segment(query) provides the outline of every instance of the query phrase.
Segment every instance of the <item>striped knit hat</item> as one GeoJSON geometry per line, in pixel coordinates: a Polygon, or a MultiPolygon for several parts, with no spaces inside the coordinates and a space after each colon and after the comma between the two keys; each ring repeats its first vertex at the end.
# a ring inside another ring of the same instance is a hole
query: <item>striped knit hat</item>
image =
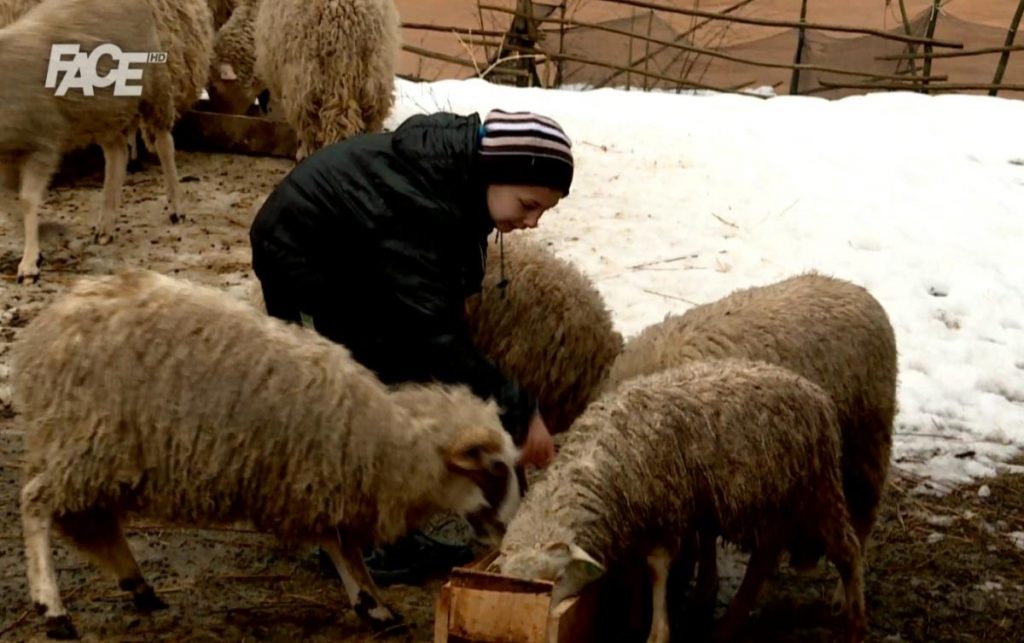
{"type": "Polygon", "coordinates": [[[508,112],[496,109],[488,113],[481,127],[480,160],[485,183],[546,186],[567,195],[573,178],[573,159],[570,140],[557,122],[547,117],[529,112],[508,112]]]}

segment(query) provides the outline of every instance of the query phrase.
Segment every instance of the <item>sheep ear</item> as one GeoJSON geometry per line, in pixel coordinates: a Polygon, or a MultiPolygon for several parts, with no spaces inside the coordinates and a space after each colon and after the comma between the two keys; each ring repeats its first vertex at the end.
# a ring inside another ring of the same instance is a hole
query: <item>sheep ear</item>
{"type": "Polygon", "coordinates": [[[228,81],[237,80],[237,76],[231,64],[226,62],[219,65],[219,72],[221,80],[228,81]]]}
{"type": "Polygon", "coordinates": [[[605,570],[603,566],[581,548],[572,543],[566,544],[560,543],[558,549],[566,548],[569,559],[557,580],[551,594],[551,603],[553,607],[566,598],[578,595],[588,585],[602,576],[605,570]]]}
{"type": "Polygon", "coordinates": [[[485,471],[490,467],[493,454],[500,452],[501,448],[500,437],[493,432],[481,427],[464,430],[450,445],[447,450],[446,459],[449,468],[469,473],[485,471]]]}

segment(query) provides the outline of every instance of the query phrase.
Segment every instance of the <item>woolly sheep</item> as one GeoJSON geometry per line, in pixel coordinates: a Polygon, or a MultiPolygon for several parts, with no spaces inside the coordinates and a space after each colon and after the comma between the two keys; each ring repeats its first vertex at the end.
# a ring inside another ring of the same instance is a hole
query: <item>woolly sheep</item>
{"type": "Polygon", "coordinates": [[[538,398],[540,410],[551,433],[564,432],[583,410],[605,378],[612,363],[622,348],[622,336],[614,330],[610,314],[599,293],[584,275],[570,263],[557,257],[541,244],[526,237],[502,239],[505,257],[502,262],[502,248],[495,243],[488,246],[485,277],[480,295],[469,299],[467,314],[475,346],[538,398]],[[502,278],[507,279],[507,287],[498,287],[502,278]]]}
{"type": "Polygon", "coordinates": [[[224,292],[142,270],[82,280],[23,329],[13,351],[12,380],[15,405],[26,423],[26,481],[20,494],[31,598],[46,615],[50,636],[74,636],[74,629],[60,599],[50,549],[51,525],[131,594],[138,609],[164,607],[141,573],[121,531],[120,520],[129,510],[186,526],[248,520],[287,543],[315,542],[331,556],[356,612],[375,626],[386,626],[401,618],[384,604],[362,561],[363,548],[394,540],[438,510],[486,514],[494,521],[507,522],[518,503],[519,490],[512,471],[517,454],[493,404],[479,401],[465,387],[410,385],[391,393],[342,347],[305,329],[270,318],[224,292]]]}
{"type": "MultiPolygon", "coordinates": [[[[867,290],[847,281],[811,272],[763,286],[739,290],[715,302],[698,306],[650,327],[629,341],[612,367],[605,388],[612,388],[631,378],[698,359],[728,357],[762,360],[789,368],[821,386],[836,402],[842,434],[845,494],[857,533],[865,550],[889,471],[893,424],[896,411],[897,351],[894,333],[885,310],[867,290]]],[[[821,554],[820,543],[810,542],[790,552],[792,565],[799,569],[815,566],[821,554]]]]}
{"type": "Polygon", "coordinates": [[[211,98],[238,111],[246,109],[260,90],[269,88],[272,114],[285,121],[295,130],[299,143],[296,159],[300,161],[321,147],[358,133],[380,131],[393,104],[394,82],[401,39],[399,14],[393,0],[353,0],[343,3],[326,0],[253,0],[249,7],[238,7],[219,33],[211,98]]]}
{"type": "MultiPolygon", "coordinates": [[[[125,51],[146,51],[161,50],[156,21],[149,4],[140,0],[45,0],[0,31],[0,86],[4,87],[4,97],[0,104],[0,168],[12,181],[22,201],[25,235],[23,256],[17,271],[18,282],[39,280],[38,210],[63,154],[94,142],[102,147],[106,163],[102,204],[93,222],[94,238],[100,242],[108,242],[107,226],[117,208],[127,163],[127,136],[141,123],[153,141],[163,167],[170,209],[177,210],[176,171],[174,167],[174,147],[171,131],[174,115],[169,76],[165,65],[147,65],[141,78],[142,96],[113,97],[111,88],[96,88],[94,96],[85,96],[79,89],[71,89],[63,96],[55,96],[55,90],[44,86],[52,43],[77,43],[87,52],[102,44],[113,43],[125,51]]],[[[110,58],[102,57],[97,66],[99,75],[106,75],[113,66],[110,58]]]]}
{"type": "Polygon", "coordinates": [[[850,641],[860,641],[865,627],[861,549],[849,517],[841,485],[839,432],[834,404],[820,387],[783,368],[760,362],[726,360],[699,362],[636,378],[591,404],[568,432],[568,440],[543,480],[532,486],[504,536],[496,566],[504,575],[553,581],[552,605],[578,592],[607,569],[629,567],[643,560],[651,572],[653,611],[649,643],[669,641],[666,596],[669,569],[685,544],[697,533],[702,543],[713,543],[718,535],[753,553],[744,580],[718,627],[717,635],[728,639],[752,607],[762,582],[771,574],[785,545],[810,533],[822,539],[844,582],[850,641]]]}

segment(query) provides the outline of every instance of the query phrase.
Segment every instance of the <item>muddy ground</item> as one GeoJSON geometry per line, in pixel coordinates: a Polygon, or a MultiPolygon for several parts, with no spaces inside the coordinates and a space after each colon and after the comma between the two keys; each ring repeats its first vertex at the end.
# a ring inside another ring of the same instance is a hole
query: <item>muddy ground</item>
{"type": "MultiPolygon", "coordinates": [[[[253,214],[270,188],[292,165],[286,160],[196,153],[178,153],[186,221],[172,226],[162,215],[163,189],[157,165],[129,175],[113,244],[99,247],[88,243],[89,218],[98,206],[100,174],[57,182],[42,212],[43,281],[27,287],[13,283],[21,251],[20,217],[12,216],[9,202],[0,201],[0,641],[46,640],[40,620],[29,608],[17,505],[22,447],[18,423],[9,402],[8,359],[10,342],[30,319],[79,275],[112,271],[123,266],[142,266],[221,287],[242,296],[251,284],[247,230],[253,214]]],[[[141,641],[431,641],[434,600],[442,578],[420,587],[385,587],[384,597],[405,614],[411,625],[405,631],[375,634],[364,629],[349,608],[337,580],[321,577],[310,551],[284,551],[271,538],[238,528],[205,531],[170,529],[149,522],[129,525],[129,538],[145,574],[172,607],[149,616],[137,615],[117,588],[57,542],[57,560],[63,597],[84,640],[141,641]]],[[[963,488],[941,498],[911,494],[914,482],[896,470],[872,546],[866,587],[871,641],[1024,641],[1024,474],[1008,474],[984,482],[989,492],[979,493],[979,485],[963,488]]],[[[807,577],[783,571],[765,592],[743,639],[747,641],[835,641],[827,613],[834,574],[823,569],[807,577]]],[[[737,570],[727,567],[722,600],[735,585],[737,570]]]]}

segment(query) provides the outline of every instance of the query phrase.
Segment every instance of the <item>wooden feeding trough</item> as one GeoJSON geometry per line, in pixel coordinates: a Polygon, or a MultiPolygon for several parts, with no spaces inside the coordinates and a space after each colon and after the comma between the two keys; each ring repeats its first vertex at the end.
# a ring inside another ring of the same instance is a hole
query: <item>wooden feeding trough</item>
{"type": "Polygon", "coordinates": [[[262,116],[228,114],[209,111],[209,101],[199,101],[195,106],[184,114],[173,130],[176,149],[210,152],[280,157],[294,159],[298,144],[294,130],[287,123],[262,116]]]}
{"type": "Polygon", "coordinates": [[[494,551],[468,566],[453,569],[449,580],[442,587],[435,606],[434,643],[587,643],[596,639],[592,630],[596,613],[598,593],[596,584],[580,595],[564,600],[552,610],[550,596],[553,584],[549,582],[522,580],[484,571],[497,557],[498,552],[494,551]]]}

